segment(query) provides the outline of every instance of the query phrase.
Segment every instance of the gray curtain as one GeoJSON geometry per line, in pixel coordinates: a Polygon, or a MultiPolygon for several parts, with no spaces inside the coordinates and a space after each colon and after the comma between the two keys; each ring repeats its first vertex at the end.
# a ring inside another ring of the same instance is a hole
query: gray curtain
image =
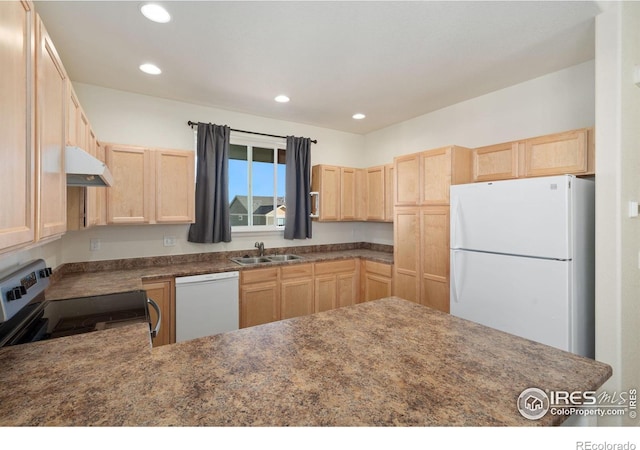
{"type": "Polygon", "coordinates": [[[311,142],[309,138],[303,138],[288,136],[286,140],[286,182],[285,193],[286,205],[284,239],[304,239],[312,237],[311,219],[310,178],[311,161],[310,152],[311,142]]]}
{"type": "Polygon", "coordinates": [[[195,202],[195,223],[190,226],[188,241],[199,243],[231,242],[231,231],[228,194],[228,185],[229,179],[228,170],[230,131],[230,127],[202,123],[198,123],[197,134],[197,164],[195,202]]]}

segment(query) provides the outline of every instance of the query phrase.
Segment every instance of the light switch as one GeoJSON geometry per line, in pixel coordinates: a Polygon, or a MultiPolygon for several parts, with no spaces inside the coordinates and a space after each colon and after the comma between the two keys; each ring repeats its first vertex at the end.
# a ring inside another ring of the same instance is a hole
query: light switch
{"type": "Polygon", "coordinates": [[[630,218],[637,218],[639,214],[639,205],[637,201],[629,201],[629,209],[628,213],[630,218]]]}

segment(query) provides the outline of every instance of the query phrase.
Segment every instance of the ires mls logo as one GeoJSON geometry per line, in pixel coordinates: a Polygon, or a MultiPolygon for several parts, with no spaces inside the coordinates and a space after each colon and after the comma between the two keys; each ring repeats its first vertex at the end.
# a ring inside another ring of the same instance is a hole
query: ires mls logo
{"type": "Polygon", "coordinates": [[[637,416],[637,389],[631,389],[627,391],[610,393],[603,392],[599,395],[594,391],[567,391],[559,390],[546,392],[537,388],[527,388],[518,396],[517,407],[521,415],[530,420],[537,420],[543,417],[549,412],[553,415],[610,416],[620,416],[627,413],[632,420],[637,416]]]}

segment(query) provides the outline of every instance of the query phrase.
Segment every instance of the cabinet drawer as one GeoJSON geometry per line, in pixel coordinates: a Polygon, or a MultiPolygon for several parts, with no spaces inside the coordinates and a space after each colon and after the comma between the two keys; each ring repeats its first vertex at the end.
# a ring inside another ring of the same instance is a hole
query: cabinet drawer
{"type": "Polygon", "coordinates": [[[386,264],[372,261],[365,261],[365,269],[367,273],[371,273],[380,275],[386,277],[391,278],[392,274],[392,267],[390,264],[386,264]]]}
{"type": "Polygon", "coordinates": [[[281,272],[281,279],[302,278],[308,278],[312,277],[313,273],[313,268],[312,264],[295,264],[288,266],[283,266],[280,268],[281,272]]]}
{"type": "Polygon", "coordinates": [[[272,268],[260,269],[253,269],[249,270],[241,271],[241,284],[260,283],[258,282],[277,281],[278,269],[276,266],[272,268]]]}
{"type": "Polygon", "coordinates": [[[345,260],[317,263],[315,265],[315,274],[318,275],[347,272],[352,272],[356,270],[356,259],[348,259],[350,260],[345,260]]]}

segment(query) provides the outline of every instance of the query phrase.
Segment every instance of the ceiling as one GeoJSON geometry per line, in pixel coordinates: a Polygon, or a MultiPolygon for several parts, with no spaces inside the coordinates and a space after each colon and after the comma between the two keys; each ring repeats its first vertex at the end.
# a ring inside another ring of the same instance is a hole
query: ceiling
{"type": "Polygon", "coordinates": [[[287,1],[281,2],[161,1],[173,18],[167,25],[151,22],[139,13],[140,1],[45,1],[35,2],[72,81],[356,133],[363,134],[469,99],[586,61],[594,58],[594,17],[601,12],[598,2],[556,1],[521,2],[399,1],[287,1]],[[139,72],[138,65],[151,61],[163,70],[157,77],[139,72]],[[273,100],[277,94],[287,94],[292,100],[284,105],[273,100]],[[356,112],[367,114],[364,120],[356,121],[351,116],[356,112]]]}

